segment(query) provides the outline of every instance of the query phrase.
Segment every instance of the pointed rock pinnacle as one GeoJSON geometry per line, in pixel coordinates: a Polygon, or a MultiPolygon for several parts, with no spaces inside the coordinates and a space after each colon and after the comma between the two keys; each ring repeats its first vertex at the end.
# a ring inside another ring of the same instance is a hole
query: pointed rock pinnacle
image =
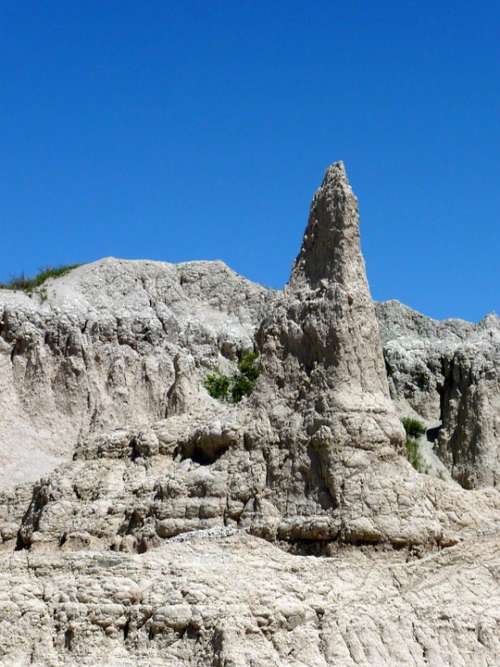
{"type": "Polygon", "coordinates": [[[341,284],[350,288],[357,286],[367,288],[364,262],[360,251],[359,238],[359,218],[357,201],[349,183],[343,162],[339,161],[328,167],[321,185],[315,194],[311,206],[308,223],[300,252],[295,262],[290,279],[290,287],[297,288],[309,286],[314,289],[324,280],[341,284]]]}

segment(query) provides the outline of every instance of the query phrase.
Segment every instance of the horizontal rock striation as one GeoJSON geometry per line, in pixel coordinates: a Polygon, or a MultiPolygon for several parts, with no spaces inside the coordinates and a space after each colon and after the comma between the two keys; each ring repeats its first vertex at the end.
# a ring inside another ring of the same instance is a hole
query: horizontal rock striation
{"type": "Polygon", "coordinates": [[[500,567],[498,541],[487,537],[464,543],[420,559],[407,560],[401,551],[389,554],[359,548],[330,559],[288,555],[267,542],[238,531],[188,535],[140,556],[107,552],[81,551],[69,554],[17,552],[3,563],[0,572],[0,665],[30,664],[36,667],[72,667],[193,666],[275,667],[387,665],[479,667],[494,665],[500,652],[498,571],[500,567]]]}

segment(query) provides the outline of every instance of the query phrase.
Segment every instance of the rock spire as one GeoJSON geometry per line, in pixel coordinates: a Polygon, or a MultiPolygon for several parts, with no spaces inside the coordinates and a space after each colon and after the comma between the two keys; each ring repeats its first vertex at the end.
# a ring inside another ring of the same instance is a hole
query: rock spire
{"type": "MultiPolygon", "coordinates": [[[[278,319],[279,337],[269,347],[274,351],[281,351],[279,363],[274,364],[273,372],[279,375],[281,365],[287,366],[287,358],[291,355],[297,360],[286,383],[307,385],[323,392],[323,406],[350,411],[382,410],[394,414],[390,400],[377,320],[367,280],[364,261],[360,247],[359,222],[357,200],[351,189],[343,162],[336,162],[327,169],[321,185],[313,197],[308,221],[301,249],[293,267],[289,283],[284,295],[284,307],[273,314],[274,323],[269,330],[275,333],[278,319]]],[[[308,389],[309,397],[315,392],[308,389]]]]}
{"type": "Polygon", "coordinates": [[[295,262],[290,279],[290,287],[296,287],[306,285],[314,289],[324,280],[341,284],[350,288],[357,287],[368,289],[364,263],[360,250],[359,227],[359,219],[357,199],[353,193],[342,161],[338,161],[328,167],[321,185],[313,197],[308,222],[300,252],[295,262]]]}

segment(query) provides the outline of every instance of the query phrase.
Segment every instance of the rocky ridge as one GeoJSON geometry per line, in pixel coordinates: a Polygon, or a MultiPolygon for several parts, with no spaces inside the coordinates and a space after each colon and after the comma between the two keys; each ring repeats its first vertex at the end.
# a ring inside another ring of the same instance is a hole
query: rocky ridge
{"type": "Polygon", "coordinates": [[[181,265],[110,260],[80,268],[46,286],[46,295],[31,297],[1,292],[0,334],[3,383],[0,399],[7,408],[0,443],[8,461],[0,504],[4,578],[0,582],[0,658],[7,664],[309,665],[402,664],[496,664],[500,619],[493,604],[498,591],[500,496],[484,473],[498,451],[496,407],[498,321],[492,318],[477,327],[463,323],[435,323],[395,303],[373,305],[360,249],[358,206],[341,162],[331,166],[313,200],[303,243],[286,289],[277,293],[249,283],[219,263],[198,262],[181,265]],[[400,416],[409,411],[430,423],[442,419],[436,448],[453,475],[463,483],[457,457],[481,449],[483,455],[467,459],[476,491],[416,472],[406,460],[400,416]],[[236,406],[210,398],[202,381],[215,366],[231,373],[242,351],[256,349],[263,369],[253,393],[236,406]],[[482,409],[480,437],[468,437],[479,404],[482,409]],[[470,593],[458,603],[459,579],[467,573],[470,593]],[[13,452],[12,443],[24,443],[21,451],[13,452]]]}
{"type": "Polygon", "coordinates": [[[197,262],[175,265],[158,262],[117,260],[109,258],[74,270],[62,278],[48,281],[43,291],[30,295],[0,289],[0,408],[1,414],[0,449],[3,465],[0,474],[0,483],[34,481],[61,461],[69,458],[79,437],[121,426],[148,423],[178,409],[184,372],[189,368],[201,377],[217,361],[223,364],[234,358],[239,348],[252,346],[253,332],[274,293],[237,276],[221,262],[197,262]]]}

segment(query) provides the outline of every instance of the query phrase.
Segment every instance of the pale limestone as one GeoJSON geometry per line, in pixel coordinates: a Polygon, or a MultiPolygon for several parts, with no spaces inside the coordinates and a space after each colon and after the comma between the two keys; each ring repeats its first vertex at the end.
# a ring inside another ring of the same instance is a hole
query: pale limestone
{"type": "MultiPolygon", "coordinates": [[[[422,346],[401,339],[404,327],[414,330],[414,318],[379,305],[384,351],[360,249],[357,204],[341,162],[331,166],[314,198],[303,243],[287,287],[279,293],[248,283],[220,263],[171,264],[106,260],[79,269],[47,285],[47,299],[2,292],[0,336],[4,374],[0,401],[12,407],[2,425],[2,452],[9,455],[0,502],[0,658],[5,665],[212,665],[223,667],[278,665],[497,665],[500,652],[499,550],[500,494],[494,487],[468,492],[454,482],[416,473],[404,456],[404,433],[399,417],[407,410],[435,418],[439,364],[429,370],[429,391],[404,393],[400,390],[423,358],[440,359],[427,332],[438,325],[422,321],[422,346]],[[235,406],[209,397],[203,380],[213,367],[235,373],[238,355],[249,349],[258,350],[262,371],[253,394],[235,406]],[[404,348],[405,364],[391,363],[404,348]]],[[[462,341],[474,330],[470,324],[441,325],[462,341]]],[[[486,401],[495,401],[494,377],[481,384],[486,401]]],[[[468,400],[470,422],[478,405],[468,400]]],[[[451,390],[450,406],[458,404],[451,390]]]]}

